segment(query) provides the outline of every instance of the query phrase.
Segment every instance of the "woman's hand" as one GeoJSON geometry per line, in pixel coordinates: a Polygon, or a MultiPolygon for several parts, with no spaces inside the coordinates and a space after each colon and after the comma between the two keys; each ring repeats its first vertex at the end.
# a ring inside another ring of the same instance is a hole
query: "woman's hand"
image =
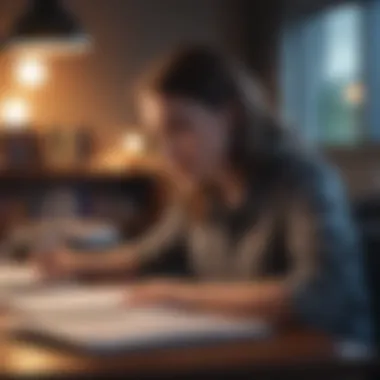
{"type": "Polygon", "coordinates": [[[136,274],[140,267],[140,261],[137,255],[125,249],[119,252],[98,252],[82,254],[71,250],[67,248],[58,248],[53,251],[42,254],[39,253],[35,255],[38,268],[46,278],[57,279],[63,279],[72,277],[93,276],[126,275],[130,277],[136,274]]]}
{"type": "Polygon", "coordinates": [[[157,279],[144,282],[144,283],[134,285],[128,295],[128,303],[131,303],[135,305],[150,305],[165,304],[186,305],[186,291],[189,286],[189,284],[178,279],[157,279]]]}
{"type": "Polygon", "coordinates": [[[285,283],[281,281],[265,282],[254,283],[248,282],[237,282],[217,283],[213,282],[205,283],[196,283],[186,282],[179,280],[164,280],[151,281],[133,286],[127,298],[128,302],[140,305],[149,305],[166,304],[199,310],[209,312],[213,312],[228,315],[242,317],[257,317],[269,320],[274,323],[287,322],[291,319],[291,309],[288,302],[289,296],[287,287],[285,283]]]}

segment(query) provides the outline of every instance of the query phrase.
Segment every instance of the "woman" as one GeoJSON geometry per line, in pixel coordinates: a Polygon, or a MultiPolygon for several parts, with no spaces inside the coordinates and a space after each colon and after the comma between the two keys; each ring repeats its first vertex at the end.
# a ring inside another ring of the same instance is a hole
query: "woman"
{"type": "Polygon", "coordinates": [[[132,294],[134,301],[142,303],[172,302],[197,309],[262,317],[277,323],[296,321],[325,330],[340,337],[369,344],[371,339],[368,305],[362,270],[362,255],[348,209],[343,189],[334,170],[314,154],[307,154],[295,137],[279,123],[267,107],[257,85],[238,64],[209,49],[195,46],[183,50],[171,57],[147,82],[141,94],[144,123],[155,139],[160,142],[168,158],[193,188],[193,198],[189,203],[189,216],[185,230],[188,246],[189,267],[198,281],[178,280],[160,280],[138,285],[132,294]]]}
{"type": "MultiPolygon", "coordinates": [[[[112,270],[117,262],[131,268],[141,267],[159,256],[159,251],[182,236],[187,246],[187,257],[180,258],[193,279],[152,281],[135,285],[131,298],[138,303],[175,303],[191,308],[224,313],[250,315],[264,318],[275,323],[298,322],[319,328],[343,338],[367,344],[371,341],[368,305],[362,272],[361,253],[340,182],[334,170],[318,157],[307,153],[291,132],[283,127],[266,105],[257,85],[236,62],[232,62],[217,52],[201,47],[189,47],[172,56],[146,82],[140,94],[143,120],[148,131],[163,149],[169,162],[181,176],[188,209],[184,221],[178,207],[173,207],[149,236],[136,245],[127,247],[128,255],[119,251],[109,265],[112,270]]],[[[107,267],[102,260],[96,265],[97,269],[107,267]]]]}

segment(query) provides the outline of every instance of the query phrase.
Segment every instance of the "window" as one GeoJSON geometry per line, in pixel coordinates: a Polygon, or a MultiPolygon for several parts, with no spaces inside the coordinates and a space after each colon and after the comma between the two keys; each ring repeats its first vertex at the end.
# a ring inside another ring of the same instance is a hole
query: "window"
{"type": "Polygon", "coordinates": [[[329,12],[321,18],[324,27],[323,34],[323,50],[321,56],[321,82],[320,93],[318,94],[319,120],[322,142],[334,144],[353,144],[361,138],[364,92],[363,86],[361,54],[362,43],[362,9],[358,6],[346,6],[346,7],[329,12]]]}
{"type": "MultiPolygon", "coordinates": [[[[349,146],[356,145],[371,138],[366,127],[367,121],[367,113],[370,107],[366,100],[368,93],[366,83],[367,79],[365,53],[365,48],[367,41],[366,18],[370,11],[362,2],[354,3],[350,2],[334,7],[330,7],[326,10],[291,23],[285,27],[283,38],[282,71],[285,116],[287,120],[299,126],[309,140],[327,145],[340,146],[349,146]]],[[[378,0],[376,6],[380,9],[378,0]]]]}

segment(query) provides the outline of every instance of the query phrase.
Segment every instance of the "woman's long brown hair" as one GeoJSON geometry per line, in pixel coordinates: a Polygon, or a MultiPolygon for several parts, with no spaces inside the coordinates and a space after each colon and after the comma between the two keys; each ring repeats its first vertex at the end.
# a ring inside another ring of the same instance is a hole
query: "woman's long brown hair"
{"type": "Polygon", "coordinates": [[[265,101],[261,87],[249,73],[245,66],[216,50],[202,46],[188,46],[178,50],[155,69],[144,81],[143,89],[152,93],[165,96],[176,96],[194,100],[211,109],[221,109],[227,106],[233,106],[236,110],[236,126],[232,130],[230,141],[230,160],[233,167],[244,175],[252,176],[258,168],[274,158],[278,158],[286,151],[294,147],[294,138],[290,136],[290,131],[283,126],[265,101]]]}

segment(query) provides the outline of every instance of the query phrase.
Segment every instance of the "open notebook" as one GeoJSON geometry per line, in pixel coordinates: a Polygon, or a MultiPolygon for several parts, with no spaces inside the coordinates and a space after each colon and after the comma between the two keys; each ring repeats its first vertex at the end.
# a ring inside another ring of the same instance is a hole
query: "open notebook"
{"type": "Polygon", "coordinates": [[[174,347],[239,339],[258,339],[268,336],[270,330],[265,323],[255,320],[239,320],[212,315],[192,313],[174,309],[154,307],[148,308],[134,307],[128,304],[128,294],[124,287],[106,287],[88,288],[72,286],[63,288],[46,290],[17,296],[10,300],[10,306],[22,318],[16,332],[21,332],[71,347],[91,352],[107,353],[118,351],[174,347]]]}

